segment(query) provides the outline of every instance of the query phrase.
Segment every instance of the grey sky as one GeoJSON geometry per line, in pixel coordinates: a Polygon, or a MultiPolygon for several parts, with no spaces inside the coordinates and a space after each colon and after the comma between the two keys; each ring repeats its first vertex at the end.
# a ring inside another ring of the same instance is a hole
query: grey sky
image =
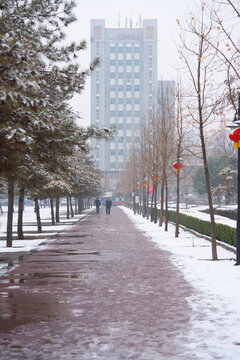
{"type": "MultiPolygon", "coordinates": [[[[90,60],[90,19],[105,19],[105,23],[106,27],[118,27],[119,19],[120,14],[120,26],[124,28],[126,17],[132,18],[134,28],[135,27],[140,15],[142,19],[153,18],[158,20],[158,46],[159,50],[158,59],[158,73],[159,79],[168,80],[174,80],[176,76],[175,67],[177,55],[175,43],[177,27],[175,20],[183,18],[188,9],[188,5],[193,2],[189,0],[100,0],[82,1],[78,0],[78,6],[76,9],[76,16],[78,20],[70,26],[67,32],[68,39],[75,41],[86,40],[88,44],[88,49],[82,52],[80,59],[80,65],[84,68],[88,67],[90,60]]],[[[84,126],[90,124],[90,83],[88,79],[84,92],[80,96],[76,96],[71,103],[74,109],[79,112],[83,118],[79,124],[84,126]]]]}

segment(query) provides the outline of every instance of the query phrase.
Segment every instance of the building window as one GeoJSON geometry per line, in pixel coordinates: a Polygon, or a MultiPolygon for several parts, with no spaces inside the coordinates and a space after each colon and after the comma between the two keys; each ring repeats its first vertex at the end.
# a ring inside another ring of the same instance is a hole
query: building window
{"type": "Polygon", "coordinates": [[[140,60],[135,60],[134,62],[135,66],[140,66],[140,60]]]}
{"type": "Polygon", "coordinates": [[[118,75],[119,79],[125,77],[123,76],[124,74],[123,73],[119,73],[118,75]]]}
{"type": "Polygon", "coordinates": [[[115,73],[110,73],[110,78],[115,78],[115,73]]]}
{"type": "Polygon", "coordinates": [[[132,64],[131,60],[127,60],[126,63],[127,66],[131,66],[132,64]]]}
{"type": "Polygon", "coordinates": [[[124,138],[123,137],[119,137],[118,140],[119,143],[123,143],[124,138]]]}
{"type": "Polygon", "coordinates": [[[123,104],[123,99],[118,98],[120,99],[118,99],[119,104],[123,104]]]}
{"type": "Polygon", "coordinates": [[[119,167],[118,165],[119,168],[123,168],[123,163],[119,163],[119,167]]]}
{"type": "Polygon", "coordinates": [[[96,84],[96,93],[99,94],[99,84],[96,84]]]}
{"type": "Polygon", "coordinates": [[[114,66],[115,64],[115,60],[111,60],[110,63],[110,65],[114,66]]]}
{"type": "Polygon", "coordinates": [[[126,113],[127,117],[131,117],[131,113],[132,115],[131,111],[127,111],[126,113]]]}
{"type": "Polygon", "coordinates": [[[127,137],[127,143],[131,143],[132,141],[132,137],[127,137]]]}
{"type": "Polygon", "coordinates": [[[99,106],[100,101],[99,100],[99,96],[97,96],[96,99],[96,106],[99,106]]]}
{"type": "Polygon", "coordinates": [[[111,104],[115,104],[115,98],[111,98],[110,101],[111,104]]]}
{"type": "Polygon", "coordinates": [[[119,124],[118,127],[119,130],[122,130],[123,128],[123,124],[119,124]]]}
{"type": "Polygon", "coordinates": [[[131,86],[127,86],[126,90],[127,88],[127,91],[131,91],[132,87],[131,89],[131,86]]]}
{"type": "Polygon", "coordinates": [[[137,91],[135,92],[140,91],[140,86],[135,86],[135,91],[137,91]]]}
{"type": "Polygon", "coordinates": [[[136,117],[140,116],[140,111],[135,111],[135,115],[136,117]]]}
{"type": "Polygon", "coordinates": [[[115,168],[115,163],[111,162],[113,163],[110,163],[110,167],[111,169],[115,168]]]}
{"type": "Polygon", "coordinates": [[[127,124],[126,127],[127,131],[128,130],[132,128],[132,125],[131,124],[127,124]]]}
{"type": "Polygon", "coordinates": [[[135,79],[139,79],[140,77],[140,73],[135,73],[135,79]]]}
{"type": "Polygon", "coordinates": [[[132,100],[128,98],[127,99],[127,104],[131,104],[131,102],[132,100]]]}
{"type": "Polygon", "coordinates": [[[149,71],[149,79],[152,80],[152,71],[149,71]]]}
{"type": "Polygon", "coordinates": [[[135,53],[139,53],[140,51],[140,47],[135,47],[135,53]]]}
{"type": "Polygon", "coordinates": [[[152,55],[152,45],[149,45],[149,55],[152,55]]]}
{"type": "Polygon", "coordinates": [[[140,99],[135,99],[135,104],[140,104],[140,99]]]}
{"type": "Polygon", "coordinates": [[[113,47],[111,47],[110,50],[111,53],[115,53],[115,48],[113,47]]]}
{"type": "Polygon", "coordinates": [[[127,47],[126,51],[127,53],[131,53],[131,47],[127,47]]]}
{"type": "Polygon", "coordinates": [[[100,72],[98,71],[96,71],[96,80],[99,81],[100,76],[100,72]]]}
{"type": "Polygon", "coordinates": [[[110,89],[111,92],[114,92],[115,90],[115,86],[111,86],[110,89]]]}
{"type": "Polygon", "coordinates": [[[119,111],[118,113],[119,117],[123,117],[123,111],[119,111]]]}
{"type": "Polygon", "coordinates": [[[111,155],[115,155],[115,150],[111,150],[110,153],[111,155]]]}
{"type": "Polygon", "coordinates": [[[119,86],[118,88],[119,92],[122,92],[123,90],[123,86],[119,86]]]}
{"type": "Polygon", "coordinates": [[[118,62],[118,66],[123,66],[124,65],[123,60],[119,60],[118,62]]]}
{"type": "Polygon", "coordinates": [[[115,115],[115,111],[111,111],[110,113],[111,117],[114,117],[115,115]]]}
{"type": "Polygon", "coordinates": [[[152,68],[152,58],[149,58],[149,67],[152,68]]]}
{"type": "Polygon", "coordinates": [[[123,150],[120,150],[118,151],[119,155],[123,155],[123,153],[124,155],[123,150]]]}

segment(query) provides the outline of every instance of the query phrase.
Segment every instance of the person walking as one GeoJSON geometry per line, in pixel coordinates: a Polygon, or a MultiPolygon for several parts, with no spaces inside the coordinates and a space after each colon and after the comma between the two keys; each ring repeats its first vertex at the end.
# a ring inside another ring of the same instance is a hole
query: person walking
{"type": "Polygon", "coordinates": [[[99,213],[99,209],[101,205],[101,202],[98,197],[97,197],[95,201],[94,202],[95,207],[96,205],[96,211],[98,215],[99,213]]]}
{"type": "Polygon", "coordinates": [[[106,216],[107,214],[110,215],[110,211],[112,204],[112,202],[110,198],[109,197],[106,201],[106,216]]]}

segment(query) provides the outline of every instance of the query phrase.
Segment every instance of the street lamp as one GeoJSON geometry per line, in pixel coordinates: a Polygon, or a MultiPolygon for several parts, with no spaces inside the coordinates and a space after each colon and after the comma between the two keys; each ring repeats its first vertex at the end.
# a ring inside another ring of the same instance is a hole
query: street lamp
{"type": "Polygon", "coordinates": [[[230,140],[234,141],[234,149],[238,149],[238,200],[237,221],[237,231],[236,252],[236,264],[234,265],[240,265],[240,93],[238,96],[238,111],[233,120],[232,124],[227,125],[226,127],[233,129],[235,129],[232,134],[229,135],[230,140]]]}
{"type": "Polygon", "coordinates": [[[144,212],[143,217],[146,217],[146,210],[147,196],[146,189],[147,191],[147,186],[148,182],[146,177],[143,181],[143,194],[144,202],[143,200],[144,212]]]}

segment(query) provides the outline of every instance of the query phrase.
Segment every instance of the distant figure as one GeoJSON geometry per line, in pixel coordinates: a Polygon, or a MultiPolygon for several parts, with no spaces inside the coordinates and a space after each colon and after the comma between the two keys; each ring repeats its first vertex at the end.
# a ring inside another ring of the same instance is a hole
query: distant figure
{"type": "Polygon", "coordinates": [[[96,211],[98,215],[99,213],[99,209],[101,205],[101,202],[98,197],[97,197],[95,201],[94,202],[95,207],[96,205],[96,211]]]}
{"type": "Polygon", "coordinates": [[[112,202],[110,198],[109,197],[106,201],[106,214],[110,215],[110,211],[112,204],[112,202]]]}

